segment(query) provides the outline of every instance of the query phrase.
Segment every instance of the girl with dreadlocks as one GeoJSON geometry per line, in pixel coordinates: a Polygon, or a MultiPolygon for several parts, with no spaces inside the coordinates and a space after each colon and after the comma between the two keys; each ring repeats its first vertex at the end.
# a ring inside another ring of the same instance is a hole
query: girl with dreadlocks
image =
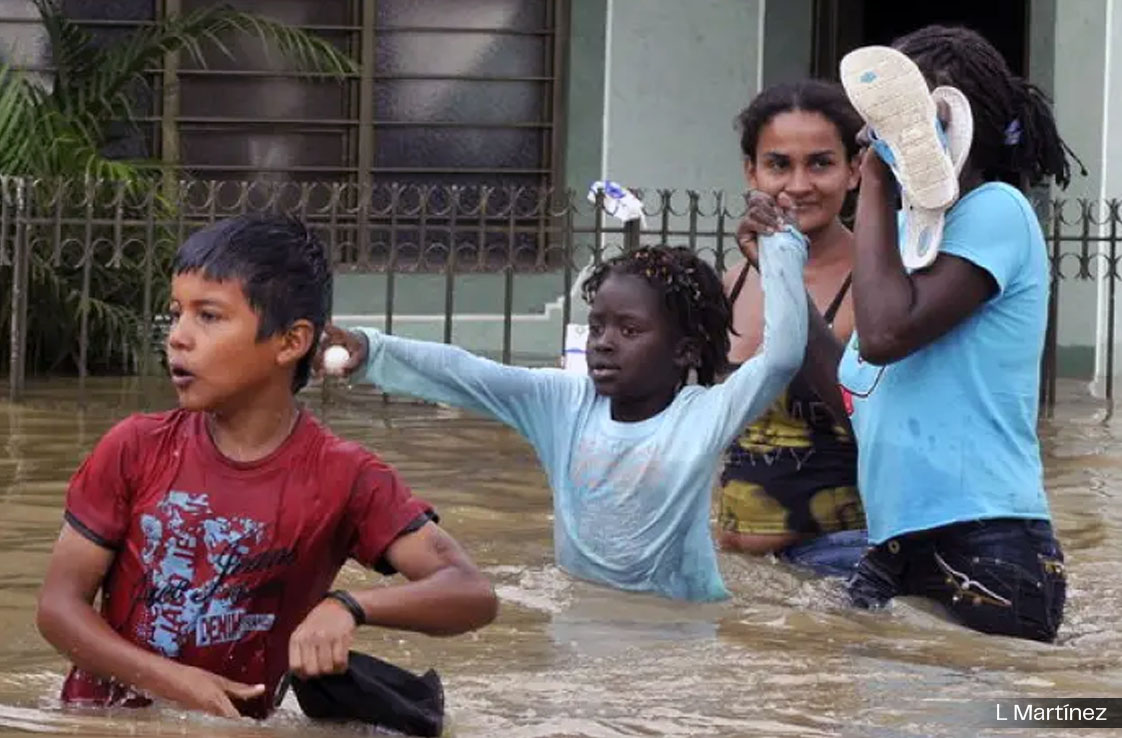
{"type": "MultiPolygon", "coordinates": [[[[896,40],[897,67],[919,66],[918,86],[952,86],[965,94],[974,118],[973,144],[958,179],[959,200],[947,211],[939,253],[927,269],[906,271],[901,260],[896,184],[892,172],[873,149],[864,154],[855,224],[856,258],[853,281],[856,334],[843,355],[838,373],[859,445],[859,483],[873,544],[850,582],[850,594],[858,606],[879,607],[898,595],[918,595],[944,604],[955,618],[975,630],[1051,642],[1061,621],[1065,595],[1063,557],[1051,525],[1036,431],[1040,360],[1044,340],[1049,284],[1048,259],[1039,222],[1022,190],[1050,178],[1065,187],[1070,175],[1067,153],[1046,99],[1036,87],[1012,74],[1002,56],[978,34],[967,29],[932,26],[896,40]]],[[[860,78],[868,82],[886,71],[869,69],[860,78]]]]}
{"type": "Polygon", "coordinates": [[[352,356],[343,372],[352,372],[383,389],[486,413],[518,430],[536,449],[554,494],[554,546],[559,567],[578,577],[624,589],[700,601],[727,597],[709,528],[711,485],[721,454],[743,426],[763,411],[800,367],[807,335],[807,305],[801,277],[807,248],[798,234],[783,232],[761,240],[760,265],[764,289],[764,334],[761,351],[719,385],[712,385],[724,367],[729,347],[730,306],[715,270],[686,248],[639,248],[600,264],[581,287],[589,304],[588,377],[553,369],[527,369],[500,365],[451,346],[392,337],[371,329],[348,332],[329,325],[325,343],[346,345],[352,356]],[[686,386],[690,372],[695,372],[698,384],[686,386]]]}

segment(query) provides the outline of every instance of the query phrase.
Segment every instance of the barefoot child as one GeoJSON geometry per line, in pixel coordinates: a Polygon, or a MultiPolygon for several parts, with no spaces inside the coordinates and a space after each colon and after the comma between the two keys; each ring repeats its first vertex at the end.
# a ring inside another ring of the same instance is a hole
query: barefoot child
{"type": "Polygon", "coordinates": [[[130,416],[103,437],[70,483],[62,532],[53,552],[39,601],[38,626],[45,638],[75,664],[64,684],[63,701],[89,704],[143,706],[153,697],[223,716],[268,714],[274,689],[288,670],[304,678],[344,670],[355,626],[367,624],[439,634],[459,633],[483,626],[494,617],[497,602],[489,584],[452,539],[437,526],[431,506],[413,496],[394,471],[365,449],[331,435],[293,397],[306,382],[329,302],[330,276],[322,244],[299,223],[283,218],[242,216],[198,231],[180,247],[174,266],[168,358],[180,408],[171,412],[130,416]],[[347,593],[327,591],[347,557],[387,574],[399,571],[410,581],[396,586],[347,593]],[[99,589],[102,596],[100,613],[92,606],[99,589]]]}
{"type": "Polygon", "coordinates": [[[485,412],[514,427],[531,442],[544,466],[554,495],[554,543],[558,565],[575,576],[627,590],[649,592],[689,600],[715,600],[727,596],[709,529],[711,491],[721,454],[742,427],[765,409],[801,365],[807,332],[806,299],[801,277],[807,249],[801,235],[785,231],[761,240],[761,270],[764,292],[763,348],[720,385],[711,386],[727,357],[730,307],[716,272],[687,249],[641,248],[599,265],[582,287],[589,304],[588,377],[555,370],[504,367],[451,346],[401,339],[368,329],[350,333],[330,327],[329,342],[346,345],[353,355],[345,368],[386,390],[485,412]],[[685,384],[692,369],[700,386],[685,384]]]}

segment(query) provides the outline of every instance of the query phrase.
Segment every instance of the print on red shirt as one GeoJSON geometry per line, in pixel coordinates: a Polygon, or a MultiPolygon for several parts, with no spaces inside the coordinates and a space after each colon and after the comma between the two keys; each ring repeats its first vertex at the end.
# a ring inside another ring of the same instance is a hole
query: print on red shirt
{"type": "MultiPolygon", "coordinates": [[[[262,717],[269,712],[269,695],[287,670],[287,642],[294,629],[320,600],[348,557],[389,574],[384,552],[398,536],[436,518],[430,506],[413,495],[394,470],[360,445],[338,439],[305,412],[282,447],[266,458],[246,465],[227,460],[213,445],[201,413],[176,412],[132,416],[109,431],[75,475],[68,490],[66,518],[70,525],[99,545],[114,549],[115,557],[103,585],[102,615],[113,629],[129,641],[168,658],[248,684],[265,683],[268,694],[239,708],[243,713],[262,717]]],[[[63,700],[90,704],[144,705],[147,700],[124,686],[74,668],[63,687],[63,700]]]]}
{"type": "Polygon", "coordinates": [[[265,524],[246,517],[228,518],[213,515],[206,493],[196,494],[173,490],[157,505],[156,514],[144,514],[139,522],[145,539],[142,560],[148,574],[147,617],[142,620],[138,637],[169,658],[178,657],[184,640],[193,636],[195,646],[207,646],[238,641],[247,633],[269,631],[276,620],[276,612],[247,612],[241,605],[248,598],[246,590],[230,580],[240,572],[257,568],[266,559],[274,566],[290,563],[294,555],[291,550],[262,551],[258,549],[268,541],[265,524]],[[205,552],[205,557],[195,557],[200,542],[205,552]]]}

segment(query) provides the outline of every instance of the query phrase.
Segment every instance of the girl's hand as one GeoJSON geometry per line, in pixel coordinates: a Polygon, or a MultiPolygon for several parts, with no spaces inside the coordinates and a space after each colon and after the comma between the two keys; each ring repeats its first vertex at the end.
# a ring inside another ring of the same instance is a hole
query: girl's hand
{"type": "Polygon", "coordinates": [[[860,169],[860,180],[862,189],[869,187],[891,191],[895,180],[893,173],[889,167],[870,146],[863,151],[860,169]]]}
{"type": "Polygon", "coordinates": [[[357,331],[349,331],[332,324],[326,324],[316,354],[313,360],[313,371],[318,376],[329,374],[335,376],[348,376],[365,364],[368,348],[365,335],[357,331]],[[330,347],[336,345],[342,346],[349,352],[349,359],[341,370],[330,372],[326,371],[323,361],[325,351],[330,347]]]}
{"type": "MultiPolygon", "coordinates": [[[[858,133],[856,138],[858,145],[864,149],[860,170],[862,184],[868,181],[877,186],[889,185],[893,184],[895,178],[887,164],[874,152],[871,145],[873,137],[867,124],[858,133]]],[[[941,99],[936,101],[937,118],[941,126],[945,129],[954,123],[952,122],[949,105],[941,99]]]]}

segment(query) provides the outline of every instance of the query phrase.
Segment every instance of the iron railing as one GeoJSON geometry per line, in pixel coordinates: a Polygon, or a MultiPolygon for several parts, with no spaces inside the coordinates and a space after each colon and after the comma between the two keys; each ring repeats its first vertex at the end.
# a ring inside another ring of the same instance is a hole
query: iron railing
{"type": "MultiPolygon", "coordinates": [[[[77,328],[49,339],[73,343],[73,364],[82,383],[92,370],[107,371],[107,355],[122,373],[150,371],[166,304],[167,268],[176,246],[196,229],[220,219],[247,212],[285,212],[308,222],[328,248],[335,273],[374,273],[384,280],[384,327],[393,333],[399,299],[398,282],[411,274],[439,275],[442,293],[435,319],[442,324],[442,339],[451,343],[457,314],[457,282],[470,274],[492,274],[502,295],[500,360],[513,361],[514,290],[520,275],[555,274],[561,308],[555,355],[560,355],[564,326],[571,321],[574,291],[582,269],[603,259],[606,253],[644,243],[682,244],[702,254],[721,273],[739,259],[734,233],[743,211],[744,197],[713,191],[636,190],[645,205],[645,223],[622,224],[606,212],[604,202],[546,188],[391,185],[367,186],[337,182],[297,183],[187,181],[133,189],[117,183],[0,179],[0,329],[9,331],[8,367],[12,397],[20,396],[29,366],[50,369],[42,354],[57,347],[34,342],[28,328],[42,332],[45,307],[51,300],[69,310],[77,328]]],[[[1101,312],[1105,312],[1105,387],[1108,400],[1113,398],[1116,290],[1119,277],[1120,201],[1052,201],[1037,203],[1052,265],[1048,331],[1042,366],[1041,404],[1049,412],[1056,401],[1058,329],[1065,284],[1101,282],[1101,312]]]]}

